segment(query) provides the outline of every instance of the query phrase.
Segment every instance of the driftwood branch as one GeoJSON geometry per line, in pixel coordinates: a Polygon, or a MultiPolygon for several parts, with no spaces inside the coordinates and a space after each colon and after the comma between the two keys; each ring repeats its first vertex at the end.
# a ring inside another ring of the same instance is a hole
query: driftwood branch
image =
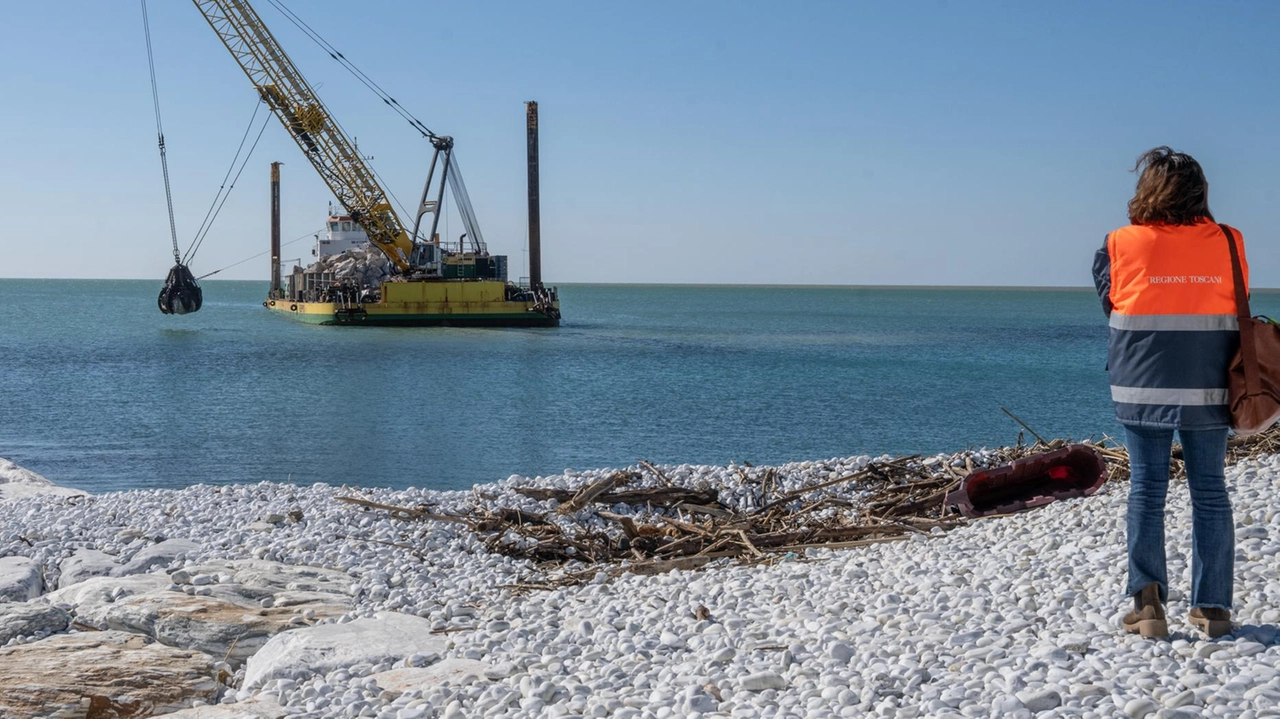
{"type": "Polygon", "coordinates": [[[408,508],[389,505],[351,496],[337,496],[335,500],[372,509],[378,509],[390,512],[393,516],[400,515],[410,518],[435,520],[463,524],[471,524],[466,518],[434,513],[418,508],[408,508]]]}
{"type": "MultiPolygon", "coordinates": [[[[624,504],[672,507],[678,504],[691,505],[714,505],[718,500],[718,493],[715,489],[701,490],[674,487],[668,488],[660,487],[613,492],[603,491],[590,496],[587,502],[607,505],[624,504]]],[[[554,499],[563,503],[559,511],[581,493],[579,491],[549,488],[517,487],[512,491],[539,501],[554,499]]],[[[576,505],[574,511],[582,508],[576,505]]]]}
{"type": "Polygon", "coordinates": [[[666,487],[670,487],[674,486],[670,479],[669,479],[651,463],[644,460],[640,460],[639,465],[652,474],[666,487]]]}
{"type": "Polygon", "coordinates": [[[1001,406],[1000,410],[1024,428],[1028,432],[1032,434],[1041,444],[1050,444],[1033,429],[1022,420],[1005,407],[1001,406]]]}
{"type": "Polygon", "coordinates": [[[560,514],[571,514],[583,508],[609,490],[626,483],[630,480],[631,476],[628,472],[618,471],[575,492],[568,500],[563,502],[556,512],[560,514]]]}
{"type": "MultiPolygon", "coordinates": [[[[794,559],[806,550],[821,547],[839,549],[900,540],[938,528],[944,530],[973,522],[948,513],[944,498],[970,473],[1066,445],[1065,439],[1046,440],[1023,426],[1037,438],[1037,444],[957,453],[938,462],[911,456],[873,462],[861,470],[799,486],[779,468],[743,466],[737,469],[742,482],[758,489],[762,507],[751,508],[721,505],[717,490],[679,487],[647,461],[639,465],[659,486],[624,488],[626,484],[643,476],[637,471],[615,472],[578,490],[530,487],[513,489],[519,494],[537,500],[554,499],[561,503],[555,512],[545,514],[501,505],[501,494],[476,495],[472,509],[463,516],[436,513],[426,506],[400,507],[355,497],[337,497],[340,502],[387,512],[397,519],[443,521],[467,526],[479,536],[489,551],[531,561],[535,574],[508,587],[517,591],[532,591],[588,581],[602,571],[614,576],[626,572],[649,574],[698,568],[716,559],[732,559],[749,564],[794,559]],[[629,505],[640,508],[634,514],[605,511],[599,505],[629,505]]],[[[1252,456],[1280,453],[1280,428],[1248,438],[1235,438],[1228,444],[1229,463],[1252,456]]],[[[1108,436],[1099,441],[1082,441],[1104,457],[1108,481],[1128,481],[1128,451],[1108,436]]],[[[1174,478],[1184,476],[1181,461],[1172,464],[1174,478]]]]}

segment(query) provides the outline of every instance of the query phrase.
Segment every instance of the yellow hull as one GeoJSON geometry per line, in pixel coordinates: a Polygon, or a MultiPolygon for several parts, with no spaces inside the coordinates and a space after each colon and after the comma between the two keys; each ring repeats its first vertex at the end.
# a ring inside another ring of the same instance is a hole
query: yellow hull
{"type": "Polygon", "coordinates": [[[455,281],[438,281],[387,282],[382,285],[381,301],[373,303],[298,302],[280,299],[269,299],[264,303],[269,309],[306,323],[325,325],[405,326],[493,326],[498,327],[555,326],[559,324],[559,301],[541,304],[531,301],[510,301],[506,299],[506,284],[499,281],[455,281]]]}

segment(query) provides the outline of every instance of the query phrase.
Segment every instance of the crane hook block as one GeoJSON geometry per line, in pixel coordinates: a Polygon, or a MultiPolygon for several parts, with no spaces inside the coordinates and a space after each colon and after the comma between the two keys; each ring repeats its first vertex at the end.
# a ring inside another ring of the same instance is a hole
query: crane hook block
{"type": "Polygon", "coordinates": [[[162,313],[182,315],[196,312],[202,307],[202,291],[189,268],[179,262],[169,271],[167,278],[158,298],[158,307],[162,313]]]}

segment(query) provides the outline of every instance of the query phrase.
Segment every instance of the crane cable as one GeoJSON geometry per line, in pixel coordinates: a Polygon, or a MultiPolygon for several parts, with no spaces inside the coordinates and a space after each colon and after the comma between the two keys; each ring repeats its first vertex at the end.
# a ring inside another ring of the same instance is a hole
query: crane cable
{"type": "Polygon", "coordinates": [[[146,0],[141,0],[141,5],[157,131],[159,152],[161,160],[175,265],[170,270],[157,299],[158,309],[165,315],[183,315],[199,311],[202,305],[202,291],[189,269],[182,262],[178,245],[171,187],[161,115],[146,0]]]}
{"type": "MultiPolygon", "coordinates": [[[[200,276],[196,280],[202,280],[206,278],[263,256],[272,252],[269,249],[226,266],[200,276]]],[[[321,228],[319,231],[307,233],[291,240],[282,243],[281,247],[285,247],[310,237],[314,237],[326,228],[321,228]]]]}
{"type": "Polygon", "coordinates": [[[374,81],[357,67],[332,45],[283,4],[282,0],[266,0],[322,49],[403,118],[418,132],[429,139],[436,139],[439,137],[421,121],[410,113],[374,81]]]}
{"type": "MultiPolygon", "coordinates": [[[[418,132],[429,139],[435,139],[439,137],[410,113],[362,71],[352,63],[336,48],[279,0],[266,0],[287,19],[325,52],[411,125],[418,132]]],[[[371,164],[365,163],[377,182],[384,190],[405,216],[409,216],[409,211],[371,164]]],[[[329,118],[344,136],[349,135],[334,116],[329,118]]]]}
{"type": "Polygon", "coordinates": [[[231,176],[249,135],[262,103],[261,99],[256,104],[248,125],[220,187],[192,241],[185,253],[180,252],[177,236],[175,216],[172,199],[170,176],[167,165],[166,145],[164,138],[153,51],[146,0],[140,0],[142,11],[153,101],[158,137],[158,144],[164,180],[173,252],[176,264],[189,265],[210,230],[261,138],[270,119],[268,114],[254,141],[229,186],[226,181],[231,176]]]}
{"type": "MultiPolygon", "coordinates": [[[[239,177],[238,172],[228,188],[228,181],[235,169],[263,102],[260,98],[255,104],[253,113],[242,137],[240,143],[218,190],[187,251],[183,257],[183,261],[187,262],[191,259],[207,234],[217,216],[239,177]]],[[[264,124],[264,128],[259,131],[258,138],[260,138],[263,130],[270,119],[268,116],[264,124]]],[[[253,148],[251,148],[248,155],[252,154],[253,148]]],[[[257,146],[256,138],[253,147],[257,146]]],[[[245,165],[241,164],[241,172],[245,165]]],[[[249,159],[246,155],[245,162],[249,159]]]]}
{"type": "Polygon", "coordinates": [[[166,149],[162,124],[157,84],[149,25],[146,0],[141,0],[143,23],[150,74],[150,78],[156,124],[157,128],[159,152],[162,166],[174,258],[176,264],[182,264],[177,237],[169,173],[167,165],[166,149]]]}
{"type": "MultiPolygon", "coordinates": [[[[266,0],[310,39],[405,120],[424,137],[433,140],[440,138],[421,121],[406,109],[378,84],[284,4],[283,0],[266,0]]],[[[479,231],[478,222],[471,207],[470,200],[460,173],[446,174],[455,193],[461,192],[463,198],[459,200],[458,205],[472,242],[479,251],[485,251],[485,243],[479,231]]],[[[392,200],[399,206],[406,216],[410,214],[392,191],[386,190],[392,200]]],[[[381,185],[387,185],[371,165],[370,170],[381,185]]],[[[456,161],[451,154],[451,160],[456,161]]]]}
{"type": "MultiPolygon", "coordinates": [[[[215,209],[211,206],[212,217],[206,216],[207,223],[201,225],[202,233],[198,232],[197,236],[183,258],[183,263],[188,263],[198,250],[211,229],[214,221],[220,213],[236,183],[244,170],[271,119],[271,114],[266,114],[253,143],[244,157],[229,186],[226,185],[226,177],[224,177],[223,185],[214,199],[215,209]]],[[[231,175],[244,145],[244,141],[252,129],[252,124],[257,113],[257,106],[255,106],[255,112],[238,149],[227,172],[227,176],[231,175]]]]}

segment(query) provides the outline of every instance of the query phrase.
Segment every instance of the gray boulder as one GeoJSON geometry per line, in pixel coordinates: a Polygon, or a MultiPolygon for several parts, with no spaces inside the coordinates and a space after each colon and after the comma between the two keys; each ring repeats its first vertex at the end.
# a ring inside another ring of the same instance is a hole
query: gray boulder
{"type": "Polygon", "coordinates": [[[29,558],[21,556],[0,557],[0,601],[24,602],[39,597],[43,589],[43,580],[39,565],[29,558]]]}
{"type": "Polygon", "coordinates": [[[72,556],[62,560],[59,566],[60,574],[57,587],[61,589],[94,577],[110,575],[119,566],[116,562],[116,558],[101,551],[81,548],[75,551],[72,556]]]}
{"type": "Polygon", "coordinates": [[[29,636],[43,632],[53,634],[65,631],[70,623],[70,615],[62,609],[38,602],[11,603],[7,602],[0,602],[0,646],[16,637],[29,636]]]}
{"type": "Polygon", "coordinates": [[[189,553],[194,553],[200,549],[201,544],[185,539],[169,539],[143,548],[137,552],[124,564],[112,570],[111,575],[119,577],[150,572],[157,569],[166,569],[177,560],[189,553]]]}
{"type": "Polygon", "coordinates": [[[159,590],[169,585],[169,578],[163,574],[149,574],[124,577],[95,577],[42,596],[41,601],[55,606],[66,607],[79,622],[101,629],[106,629],[106,611],[117,601],[131,596],[159,590]]]}
{"type": "Polygon", "coordinates": [[[358,664],[375,664],[388,660],[397,661],[414,654],[444,654],[448,641],[446,636],[432,633],[431,622],[418,617],[392,612],[381,612],[370,618],[362,618],[343,624],[327,624],[278,634],[249,659],[245,666],[244,688],[254,689],[273,679],[302,677],[325,673],[358,664]]]}
{"type": "Polygon", "coordinates": [[[306,626],[319,619],[340,617],[350,610],[349,576],[337,571],[256,560],[240,560],[188,566],[169,575],[157,573],[116,577],[96,577],[45,596],[45,602],[70,607],[78,620],[93,627],[138,633],[170,646],[195,649],[221,657],[238,666],[277,633],[306,626]],[[169,588],[172,582],[182,588],[177,591],[169,588]]]}

